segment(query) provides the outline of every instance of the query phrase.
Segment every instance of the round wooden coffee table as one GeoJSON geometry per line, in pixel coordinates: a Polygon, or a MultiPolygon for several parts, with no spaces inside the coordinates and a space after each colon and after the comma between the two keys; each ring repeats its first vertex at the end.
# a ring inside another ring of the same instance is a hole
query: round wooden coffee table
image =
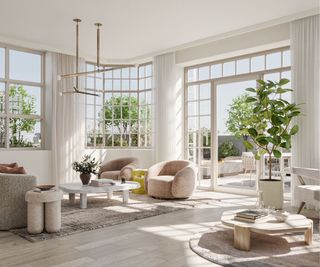
{"type": "Polygon", "coordinates": [[[253,232],[264,234],[276,234],[292,232],[304,232],[305,238],[305,243],[309,245],[312,243],[313,228],[313,224],[312,220],[306,218],[305,216],[297,214],[290,214],[287,219],[283,222],[278,222],[271,214],[262,219],[254,223],[250,223],[233,220],[236,213],[243,210],[235,210],[233,211],[228,211],[224,212],[221,218],[221,222],[225,225],[234,228],[234,247],[240,250],[249,251],[250,249],[250,233],[253,232]]]}
{"type": "Polygon", "coordinates": [[[123,184],[119,181],[114,181],[116,185],[110,185],[101,187],[97,187],[88,185],[84,185],[80,183],[61,184],[59,187],[63,192],[69,193],[69,201],[71,204],[74,203],[76,193],[80,194],[80,208],[87,208],[87,194],[90,193],[99,194],[103,193],[107,193],[108,198],[111,199],[113,195],[113,192],[117,191],[121,191],[123,195],[123,202],[124,204],[128,203],[129,195],[129,190],[140,188],[140,184],[136,182],[128,181],[127,182],[123,184]]]}

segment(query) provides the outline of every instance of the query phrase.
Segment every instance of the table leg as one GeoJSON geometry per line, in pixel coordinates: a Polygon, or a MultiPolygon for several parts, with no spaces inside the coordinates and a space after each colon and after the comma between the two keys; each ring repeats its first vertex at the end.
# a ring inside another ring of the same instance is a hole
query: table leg
{"type": "Polygon", "coordinates": [[[128,203],[129,197],[129,190],[123,190],[123,203],[126,204],[128,203]]]}
{"type": "Polygon", "coordinates": [[[87,194],[85,193],[80,193],[80,208],[83,209],[87,208],[87,194]]]}
{"type": "Polygon", "coordinates": [[[311,245],[313,240],[313,222],[314,221],[310,220],[311,225],[309,229],[306,230],[304,234],[305,236],[305,242],[306,244],[311,245]]]}
{"type": "Polygon", "coordinates": [[[113,191],[109,191],[111,192],[107,192],[107,196],[109,200],[111,200],[113,196],[113,191]]]}
{"type": "Polygon", "coordinates": [[[247,251],[251,250],[250,249],[250,232],[249,228],[235,225],[234,228],[234,247],[240,250],[247,251]]]}
{"type": "Polygon", "coordinates": [[[49,202],[45,203],[45,228],[47,232],[51,233],[60,231],[61,225],[61,201],[59,200],[51,202],[49,202]]]}
{"type": "Polygon", "coordinates": [[[27,231],[32,234],[38,234],[42,232],[44,227],[44,203],[40,202],[34,202],[36,203],[28,202],[27,207],[28,210],[27,215],[27,231]]]}
{"type": "Polygon", "coordinates": [[[69,193],[69,204],[73,205],[75,202],[75,193],[69,193]]]}

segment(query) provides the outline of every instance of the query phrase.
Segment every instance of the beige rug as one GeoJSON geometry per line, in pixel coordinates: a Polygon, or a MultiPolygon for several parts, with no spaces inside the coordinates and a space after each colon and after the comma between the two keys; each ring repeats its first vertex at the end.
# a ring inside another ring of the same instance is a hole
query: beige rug
{"type": "Polygon", "coordinates": [[[128,205],[122,204],[122,195],[115,195],[113,199],[109,200],[104,196],[101,195],[88,197],[88,209],[79,209],[79,199],[76,199],[75,205],[70,205],[68,200],[66,199],[62,201],[62,227],[60,232],[51,234],[45,232],[35,235],[29,234],[26,229],[15,229],[10,231],[32,242],[36,242],[70,235],[78,233],[125,223],[150,217],[200,206],[213,204],[215,201],[211,199],[201,198],[193,198],[185,200],[169,201],[153,199],[145,195],[139,195],[131,194],[128,205]]]}
{"type": "Polygon", "coordinates": [[[277,266],[294,267],[319,267],[320,257],[320,242],[319,233],[314,234],[314,243],[310,246],[305,245],[304,240],[304,234],[273,235],[273,236],[254,233],[251,234],[251,250],[248,252],[238,250],[233,247],[233,230],[218,224],[207,232],[194,235],[190,240],[189,244],[191,249],[200,256],[210,261],[223,266],[245,267],[251,267],[255,266],[264,267],[273,267],[277,266]]]}

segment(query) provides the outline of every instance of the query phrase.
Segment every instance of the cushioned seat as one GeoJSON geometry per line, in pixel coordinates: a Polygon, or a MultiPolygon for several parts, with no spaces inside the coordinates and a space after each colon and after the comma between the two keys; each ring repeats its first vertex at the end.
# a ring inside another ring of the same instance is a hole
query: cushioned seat
{"type": "Polygon", "coordinates": [[[124,178],[127,180],[131,180],[132,178],[132,173],[133,169],[137,168],[139,163],[138,159],[134,157],[128,157],[126,158],[121,158],[105,162],[102,164],[99,170],[98,175],[99,178],[106,178],[116,180],[120,180],[118,179],[124,178]]]}
{"type": "Polygon", "coordinates": [[[167,199],[183,198],[187,198],[191,196],[193,192],[195,187],[196,175],[196,169],[193,163],[185,160],[178,160],[174,161],[161,162],[149,168],[147,176],[145,180],[145,186],[149,195],[153,197],[167,199]]]}

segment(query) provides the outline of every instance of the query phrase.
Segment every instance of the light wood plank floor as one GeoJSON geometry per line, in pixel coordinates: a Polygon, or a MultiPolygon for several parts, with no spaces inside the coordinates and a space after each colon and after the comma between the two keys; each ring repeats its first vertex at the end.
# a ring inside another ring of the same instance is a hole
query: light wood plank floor
{"type": "Polygon", "coordinates": [[[199,191],[194,193],[204,198],[210,198],[218,201],[213,205],[202,205],[201,207],[162,215],[102,229],[86,232],[57,239],[35,243],[31,243],[19,237],[8,232],[0,232],[0,266],[33,266],[37,267],[48,266],[68,267],[73,266],[111,266],[117,267],[124,266],[155,267],[163,266],[167,267],[192,266],[202,267],[211,266],[216,266],[195,254],[189,248],[188,239],[195,233],[206,230],[221,218],[222,211],[255,205],[256,199],[252,197],[213,192],[199,191]]]}

